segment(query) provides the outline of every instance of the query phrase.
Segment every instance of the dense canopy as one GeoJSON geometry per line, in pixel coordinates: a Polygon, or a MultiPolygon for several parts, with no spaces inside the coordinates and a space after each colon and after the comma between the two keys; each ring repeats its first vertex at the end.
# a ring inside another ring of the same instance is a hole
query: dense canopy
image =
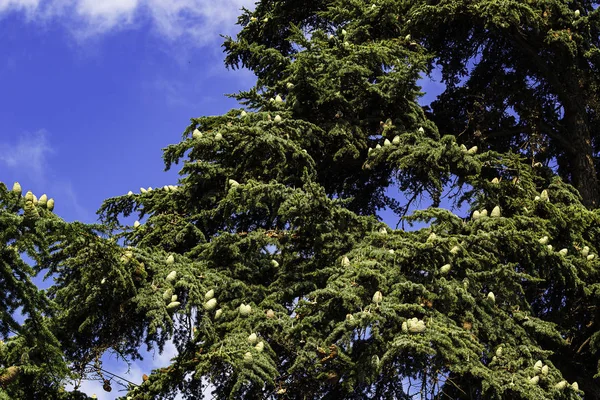
{"type": "Polygon", "coordinates": [[[243,107],[219,116],[193,118],[179,142],[164,148],[165,167],[179,169],[180,179],[172,185],[107,199],[99,210],[100,224],[66,223],[52,211],[54,202],[0,183],[0,347],[0,398],[87,398],[82,392],[64,390],[68,380],[103,378],[108,391],[112,382],[102,375],[101,355],[112,351],[127,361],[139,358],[142,345],[160,349],[171,339],[179,351],[169,367],[154,370],[140,386],[131,385],[124,399],[197,398],[210,392],[214,398],[353,399],[497,399],[600,398],[599,371],[600,325],[599,212],[597,100],[599,15],[595,1],[539,1],[263,0],[240,16],[241,33],[224,41],[227,66],[249,69],[257,75],[256,87],[234,95],[243,107]],[[440,69],[446,89],[429,107],[421,107],[419,78],[440,69]],[[38,274],[48,274],[53,284],[41,291],[31,281],[38,274]],[[399,218],[386,224],[376,216],[387,207],[399,218]],[[28,317],[23,325],[14,320],[18,309],[28,317]],[[129,227],[123,221],[132,214],[140,221],[129,227]]]}

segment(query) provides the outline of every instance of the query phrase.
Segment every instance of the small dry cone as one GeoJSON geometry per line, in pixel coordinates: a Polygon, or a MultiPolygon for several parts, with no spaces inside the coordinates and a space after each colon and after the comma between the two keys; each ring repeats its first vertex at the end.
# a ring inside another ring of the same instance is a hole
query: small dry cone
{"type": "Polygon", "coordinates": [[[17,378],[20,372],[20,370],[18,366],[10,366],[12,367],[8,367],[2,375],[0,375],[0,386],[5,387],[12,382],[17,378]]]}
{"type": "Polygon", "coordinates": [[[266,316],[268,319],[272,319],[275,318],[275,312],[271,309],[270,309],[266,311],[266,316]]]}

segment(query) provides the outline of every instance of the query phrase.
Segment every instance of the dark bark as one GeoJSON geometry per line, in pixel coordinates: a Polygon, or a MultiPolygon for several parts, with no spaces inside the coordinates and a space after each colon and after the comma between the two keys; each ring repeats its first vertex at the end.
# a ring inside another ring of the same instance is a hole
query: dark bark
{"type": "Polygon", "coordinates": [[[583,200],[583,204],[590,209],[597,208],[599,204],[600,185],[593,157],[593,148],[585,108],[584,106],[564,103],[565,105],[565,119],[567,134],[571,141],[570,145],[566,150],[569,160],[572,184],[577,188],[583,200]]]}
{"type": "MultiPolygon", "coordinates": [[[[564,146],[568,165],[566,169],[570,173],[571,182],[578,190],[586,207],[591,209],[596,208],[600,205],[600,185],[593,157],[593,151],[586,105],[589,104],[588,97],[580,85],[580,81],[586,81],[586,76],[582,76],[587,62],[579,60],[581,66],[579,74],[572,72],[563,72],[563,76],[539,55],[539,49],[530,43],[516,28],[512,33],[511,38],[516,47],[523,52],[537,69],[541,78],[546,80],[560,100],[565,112],[564,121],[566,130],[564,135],[559,142],[564,146]]],[[[560,138],[552,137],[554,141],[560,138]]],[[[538,41],[538,46],[542,45],[538,41]]]]}

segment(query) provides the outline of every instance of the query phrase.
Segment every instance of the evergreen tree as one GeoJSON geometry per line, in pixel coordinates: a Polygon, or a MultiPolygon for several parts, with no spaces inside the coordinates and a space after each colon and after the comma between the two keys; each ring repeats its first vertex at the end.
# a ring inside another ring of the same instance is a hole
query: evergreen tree
{"type": "MultiPolygon", "coordinates": [[[[235,95],[244,107],[221,116],[193,118],[180,141],[163,150],[167,170],[181,164],[179,184],[107,199],[99,211],[103,227],[66,224],[43,210],[37,236],[22,230],[0,243],[39,241],[31,254],[39,254],[38,269],[46,268],[56,281],[47,292],[16,292],[3,306],[3,324],[16,331],[15,342],[28,336],[10,317],[15,308],[39,298],[29,315],[43,314],[49,343],[53,343],[72,373],[84,377],[92,364],[101,375],[99,358],[110,350],[129,360],[138,358],[141,343],[160,349],[172,338],[179,352],[169,367],[155,370],[141,386],[128,388],[131,399],[173,398],[179,391],[187,398],[200,398],[207,388],[216,398],[363,399],[425,398],[502,399],[600,398],[598,383],[600,335],[598,253],[599,223],[593,138],[593,62],[583,62],[576,71],[560,48],[567,40],[557,27],[569,22],[592,38],[596,19],[593,4],[582,4],[576,15],[573,2],[427,2],[327,0],[305,2],[264,0],[240,16],[241,34],[224,42],[227,66],[252,70],[258,78],[255,88],[235,95]],[[437,63],[442,65],[448,87],[429,111],[420,107],[418,79],[437,63]],[[388,206],[407,222],[427,225],[413,230],[393,229],[378,220],[375,213],[388,206]],[[553,70],[560,82],[546,82],[539,59],[565,62],[553,70]],[[482,50],[464,85],[460,83],[465,64],[482,50]],[[449,204],[468,209],[462,217],[440,206],[444,195],[449,204]],[[563,141],[590,146],[581,154],[559,146],[563,141]],[[413,212],[416,200],[430,199],[434,206],[413,212]],[[387,190],[396,186],[407,201],[391,198],[387,190]],[[586,76],[581,99],[572,83],[586,76]],[[559,172],[537,165],[556,158],[559,172]],[[126,227],[121,218],[132,215],[142,221],[126,227]],[[521,57],[526,46],[535,46],[535,56],[521,57]],[[582,102],[572,111],[564,101],[582,102]],[[557,32],[560,43],[546,40],[557,32]]],[[[5,189],[0,195],[8,204],[0,220],[11,233],[37,209],[5,189]]],[[[7,390],[35,397],[41,389],[3,378],[7,390]]],[[[1,359],[5,378],[9,367],[26,363],[1,359]]],[[[2,262],[26,270],[23,263],[15,264],[3,249],[2,262]]],[[[594,46],[591,40],[572,55],[594,46]]]]}
{"type": "Polygon", "coordinates": [[[55,306],[45,293],[37,288],[31,280],[49,265],[53,247],[59,243],[61,236],[69,236],[66,224],[53,214],[54,200],[49,198],[44,194],[38,199],[30,190],[22,197],[22,187],[16,182],[10,191],[4,184],[0,183],[0,285],[3,289],[0,293],[0,399],[58,398],[65,399],[87,398],[84,394],[78,392],[66,393],[63,388],[64,379],[69,376],[69,370],[64,358],[61,344],[52,329],[54,325],[53,318],[57,312],[55,306]],[[20,313],[23,318],[22,324],[16,318],[20,313]],[[29,265],[28,260],[33,262],[34,266],[29,265]]]}
{"type": "Polygon", "coordinates": [[[598,93],[600,58],[600,22],[597,1],[504,1],[479,0],[475,1],[444,1],[414,2],[407,15],[412,21],[404,28],[412,32],[419,42],[435,55],[435,62],[441,69],[447,89],[433,105],[431,116],[440,130],[462,136],[464,140],[484,147],[505,150],[519,148],[533,165],[557,164],[559,175],[578,189],[586,206],[596,208],[600,203],[600,186],[598,178],[598,93]]]}

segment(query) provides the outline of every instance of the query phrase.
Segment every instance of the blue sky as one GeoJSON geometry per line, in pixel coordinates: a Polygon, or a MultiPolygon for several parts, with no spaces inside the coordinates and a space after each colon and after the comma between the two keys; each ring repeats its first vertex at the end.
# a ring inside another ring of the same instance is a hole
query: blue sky
{"type": "Polygon", "coordinates": [[[162,173],[161,149],[171,143],[178,142],[191,117],[223,113],[236,104],[222,95],[253,85],[251,73],[228,71],[224,68],[219,33],[234,33],[236,16],[241,5],[251,6],[248,0],[220,0],[221,7],[215,8],[205,0],[149,1],[138,4],[131,0],[90,1],[82,0],[41,2],[36,9],[34,0],[9,0],[0,2],[0,180],[9,183],[17,179],[25,190],[33,190],[38,196],[44,192],[56,199],[56,210],[63,218],[92,221],[103,199],[148,186],[153,187],[175,182],[175,173],[162,173]],[[23,8],[18,7],[19,3],[33,5],[23,8]]]}
{"type": "MultiPolygon", "coordinates": [[[[191,117],[220,114],[238,105],[223,95],[252,87],[254,76],[246,71],[227,71],[223,65],[220,34],[235,34],[235,22],[241,6],[252,8],[253,0],[0,0],[0,155],[0,181],[10,186],[18,180],[25,191],[32,190],[37,196],[46,193],[56,201],[55,212],[65,219],[95,222],[95,213],[104,199],[150,186],[155,187],[177,183],[176,171],[164,172],[161,149],[170,144],[178,142],[191,117]]],[[[139,384],[143,373],[166,365],[174,353],[171,345],[163,355],[149,356],[144,362],[134,364],[129,374],[125,365],[107,357],[105,368],[139,384]]],[[[99,399],[114,399],[119,393],[116,384],[110,394],[103,391],[99,382],[86,382],[82,388],[89,394],[96,393],[99,399]]],[[[427,80],[421,83],[430,94],[423,102],[428,103],[435,87],[427,80]]]]}

